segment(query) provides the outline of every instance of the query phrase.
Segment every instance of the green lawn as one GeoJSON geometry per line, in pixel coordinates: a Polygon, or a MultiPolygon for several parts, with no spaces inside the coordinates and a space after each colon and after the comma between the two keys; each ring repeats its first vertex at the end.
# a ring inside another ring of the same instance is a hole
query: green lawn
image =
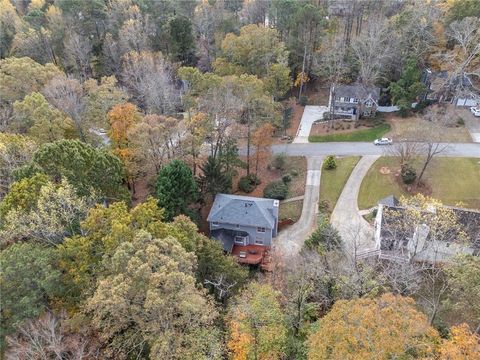
{"type": "Polygon", "coordinates": [[[351,142],[372,141],[378,138],[380,138],[385,134],[390,131],[390,124],[385,123],[371,129],[359,130],[348,133],[333,134],[327,135],[309,135],[309,142],[351,142]]]}
{"type": "Polygon", "coordinates": [[[298,201],[293,201],[285,203],[281,203],[279,209],[279,218],[280,220],[287,219],[292,219],[295,223],[300,218],[302,210],[303,204],[303,200],[296,200],[298,201]]]}
{"type": "Polygon", "coordinates": [[[361,157],[345,157],[343,158],[337,159],[337,168],[333,170],[322,169],[320,189],[320,201],[328,201],[330,211],[333,211],[336,203],[353,169],[361,157]]]}
{"type": "MultiPolygon", "coordinates": [[[[429,166],[424,176],[424,180],[431,189],[431,197],[439,199],[446,205],[455,205],[459,203],[464,204],[461,206],[480,209],[480,159],[476,158],[444,158],[434,158],[429,166]]],[[[387,196],[392,194],[398,197],[409,194],[400,184],[395,176],[396,171],[399,167],[397,158],[391,157],[381,157],[369,170],[361,185],[358,201],[358,205],[360,209],[366,209],[376,205],[379,200],[387,196]],[[392,174],[384,175],[380,174],[379,169],[385,165],[392,170],[392,174]]],[[[419,161],[414,165],[417,170],[421,167],[421,162],[419,161]]]]}

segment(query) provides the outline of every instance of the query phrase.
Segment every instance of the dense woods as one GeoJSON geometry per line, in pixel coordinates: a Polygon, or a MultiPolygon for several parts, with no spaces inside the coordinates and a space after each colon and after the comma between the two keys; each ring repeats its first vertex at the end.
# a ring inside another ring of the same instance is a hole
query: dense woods
{"type": "MultiPolygon", "coordinates": [[[[219,193],[236,192],[239,175],[247,186],[256,186],[275,134],[280,138],[288,125],[284,118],[295,99],[300,101],[313,83],[358,82],[388,89],[390,102],[409,112],[411,103],[422,92],[421,69],[448,70],[451,89],[461,95],[470,91],[461,80],[465,73],[480,81],[480,1],[474,0],[403,1],[399,0],[204,0],[0,0],[0,225],[1,355],[7,359],[340,359],[478,359],[480,352],[480,259],[475,256],[462,256],[453,264],[441,268],[354,260],[343,251],[338,233],[325,220],[307,241],[302,253],[289,263],[278,262],[271,274],[238,265],[217,242],[201,232],[203,208],[219,193]]],[[[435,220],[440,232],[460,226],[441,216],[435,220]]]]}

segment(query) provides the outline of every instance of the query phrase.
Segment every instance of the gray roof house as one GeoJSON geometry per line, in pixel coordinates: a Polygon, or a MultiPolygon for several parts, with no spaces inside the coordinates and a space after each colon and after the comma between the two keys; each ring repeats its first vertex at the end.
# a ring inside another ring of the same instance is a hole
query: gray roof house
{"type": "Polygon", "coordinates": [[[329,104],[330,112],[337,116],[343,116],[351,119],[352,120],[357,120],[361,117],[369,117],[375,115],[378,105],[378,101],[380,97],[380,88],[373,86],[366,86],[359,84],[348,85],[332,84],[330,88],[329,104]]]}
{"type": "MultiPolygon", "coordinates": [[[[468,209],[449,207],[467,237],[467,241],[458,240],[456,232],[446,237],[448,240],[431,239],[430,229],[427,224],[420,224],[414,228],[395,225],[402,221],[406,208],[402,207],[394,197],[390,196],[379,201],[375,222],[375,233],[376,253],[380,259],[399,261],[415,261],[435,263],[448,261],[453,257],[459,254],[465,254],[480,255],[480,212],[468,209]]],[[[432,208],[431,213],[435,213],[436,209],[432,208]]]]}
{"type": "Polygon", "coordinates": [[[470,77],[465,74],[461,75],[455,75],[451,74],[447,71],[433,71],[429,69],[425,69],[422,74],[421,80],[427,89],[423,95],[422,100],[426,100],[452,103],[458,106],[476,106],[480,95],[475,89],[475,87],[470,77]]]}
{"type": "Polygon", "coordinates": [[[210,236],[222,242],[223,249],[230,253],[235,253],[234,247],[271,247],[273,238],[277,236],[279,200],[226,194],[217,194],[207,219],[209,223],[210,236]]]}

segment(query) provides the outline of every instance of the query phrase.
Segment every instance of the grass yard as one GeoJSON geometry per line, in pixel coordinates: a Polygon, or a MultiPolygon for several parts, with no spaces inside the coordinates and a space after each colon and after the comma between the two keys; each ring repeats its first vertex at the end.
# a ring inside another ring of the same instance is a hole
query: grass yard
{"type": "MultiPolygon", "coordinates": [[[[281,180],[284,175],[290,174],[291,176],[287,198],[290,198],[303,195],[305,191],[305,186],[307,170],[307,161],[305,157],[301,156],[293,156],[289,157],[285,157],[285,165],[283,169],[275,169],[270,166],[270,163],[274,158],[262,159],[258,168],[258,176],[261,180],[261,184],[256,187],[251,193],[245,193],[237,189],[237,182],[240,177],[246,175],[246,169],[239,169],[237,177],[234,180],[234,194],[258,197],[263,197],[263,190],[270,182],[281,180]],[[296,174],[295,177],[292,173],[296,174]]],[[[251,171],[254,172],[254,160],[252,160],[252,167],[251,171]]],[[[240,158],[245,161],[245,156],[240,158]]]]}
{"type": "Polygon", "coordinates": [[[390,132],[386,136],[395,139],[415,139],[418,135],[419,128],[422,132],[438,134],[440,138],[439,141],[446,142],[459,142],[466,143],[472,141],[469,132],[464,126],[452,127],[440,126],[416,116],[413,117],[403,118],[392,115],[391,114],[388,120],[392,127],[390,132]]]}
{"type": "Polygon", "coordinates": [[[287,219],[292,219],[295,223],[300,218],[302,210],[303,204],[303,200],[295,200],[297,201],[293,201],[285,203],[281,203],[279,209],[279,218],[280,220],[287,219]]]}
{"type": "Polygon", "coordinates": [[[385,123],[378,126],[368,129],[352,131],[347,133],[343,133],[326,135],[309,135],[309,142],[365,142],[372,141],[378,138],[380,138],[385,134],[390,131],[390,124],[385,123]]]}
{"type": "MultiPolygon", "coordinates": [[[[440,200],[447,205],[456,205],[461,203],[463,207],[480,209],[480,159],[476,158],[452,158],[443,157],[439,158],[434,158],[427,169],[423,179],[430,191],[428,195],[432,197],[440,200]]],[[[392,194],[397,197],[410,195],[405,185],[401,184],[401,180],[396,175],[399,169],[398,159],[391,157],[382,157],[375,162],[368,172],[362,183],[358,200],[358,205],[360,209],[366,209],[375,206],[380,199],[392,194]],[[387,167],[391,170],[391,174],[383,175],[378,171],[383,167],[387,167]]],[[[418,161],[414,166],[418,171],[422,162],[418,161]]]]}
{"type": "Polygon", "coordinates": [[[288,193],[287,198],[290,198],[299,196],[304,195],[305,191],[305,185],[307,173],[307,161],[305,157],[301,156],[292,156],[290,157],[286,157],[286,165],[283,174],[290,174],[292,180],[289,184],[289,189],[288,193]],[[291,175],[293,173],[298,175],[291,175]]]}
{"type": "Polygon", "coordinates": [[[330,212],[333,210],[340,195],[353,169],[361,157],[345,157],[337,159],[337,168],[333,170],[327,170],[323,167],[321,176],[320,193],[320,201],[328,201],[328,208],[330,212]]]}

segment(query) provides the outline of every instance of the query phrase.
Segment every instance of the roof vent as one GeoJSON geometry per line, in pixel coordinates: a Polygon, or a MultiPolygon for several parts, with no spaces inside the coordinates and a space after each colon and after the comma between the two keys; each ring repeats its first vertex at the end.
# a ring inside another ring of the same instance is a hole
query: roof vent
{"type": "Polygon", "coordinates": [[[274,200],[273,205],[274,207],[278,207],[279,205],[279,200],[274,200]]]}

